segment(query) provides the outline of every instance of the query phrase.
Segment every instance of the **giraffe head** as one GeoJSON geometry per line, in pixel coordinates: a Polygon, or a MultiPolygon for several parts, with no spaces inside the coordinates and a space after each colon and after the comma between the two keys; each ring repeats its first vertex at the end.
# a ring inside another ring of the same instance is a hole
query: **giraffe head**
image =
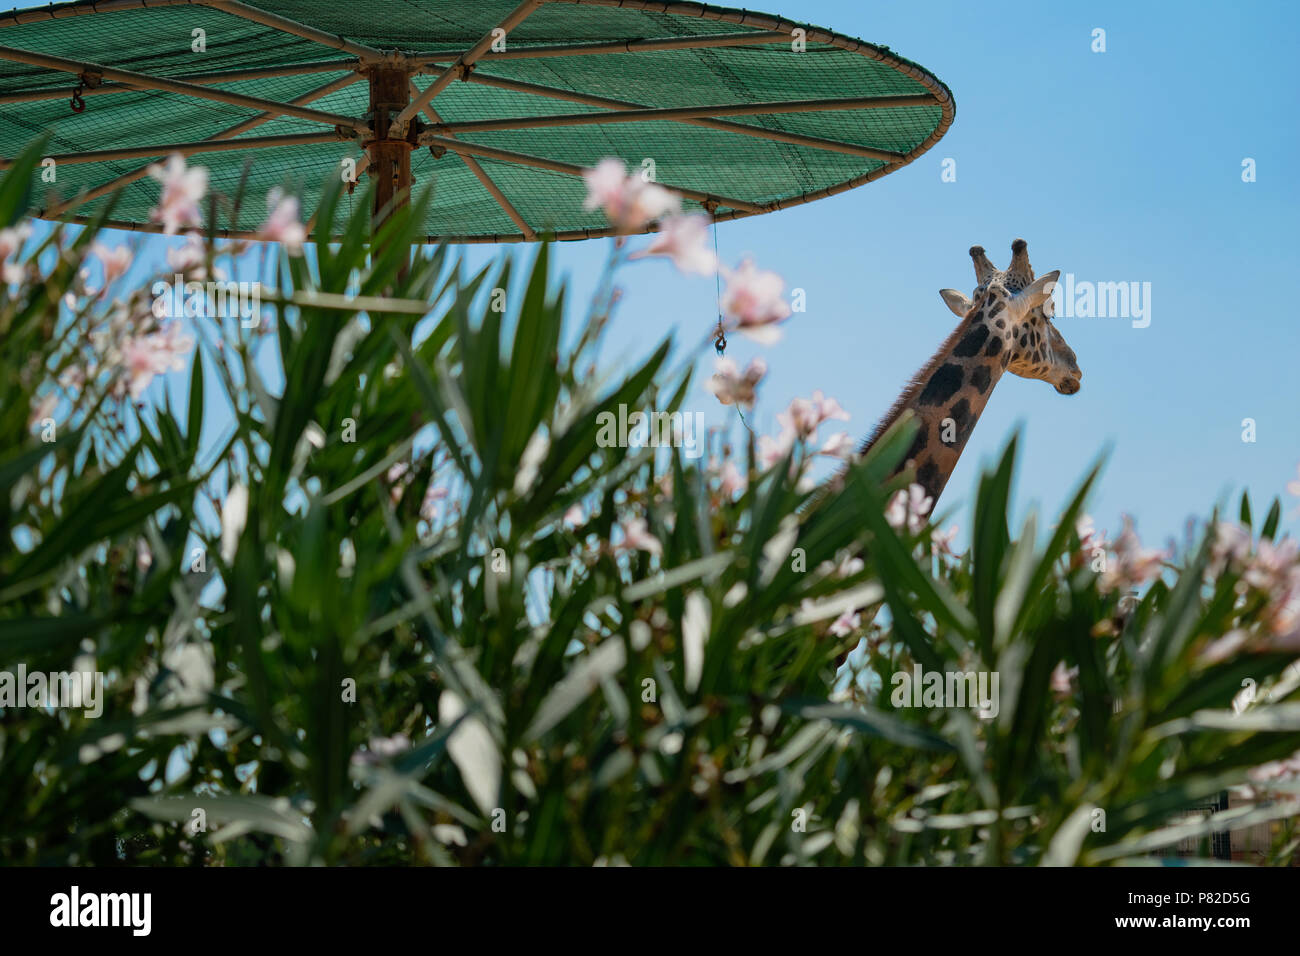
{"type": "Polygon", "coordinates": [[[1080,390],[1081,374],[1075,354],[1049,319],[1050,294],[1060,274],[1059,269],[1035,279],[1027,254],[1027,244],[1022,238],[1012,242],[1012,259],[1006,271],[996,270],[979,245],[970,249],[978,284],[970,298],[953,289],[941,289],[941,296],[952,311],[960,317],[987,324],[990,339],[984,353],[990,357],[1000,355],[1001,367],[1019,376],[1047,381],[1061,394],[1070,395],[1080,390]]]}

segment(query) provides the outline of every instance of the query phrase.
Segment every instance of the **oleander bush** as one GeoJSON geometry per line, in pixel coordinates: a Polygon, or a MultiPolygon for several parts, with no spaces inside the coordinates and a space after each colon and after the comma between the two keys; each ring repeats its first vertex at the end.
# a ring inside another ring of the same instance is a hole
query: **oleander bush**
{"type": "MultiPolygon", "coordinates": [[[[27,234],[37,143],[0,181],[0,673],[101,673],[99,716],[0,686],[0,860],[10,864],[172,865],[335,864],[1100,864],[1142,861],[1192,840],[1207,860],[1210,833],[1278,821],[1270,862],[1295,860],[1300,716],[1300,573],[1294,541],[1277,539],[1280,501],[1258,522],[1244,496],[1235,521],[1211,513],[1178,554],[1145,551],[1129,527],[1111,543],[1082,520],[1095,468],[1059,515],[1008,525],[1018,442],[978,481],[967,553],[911,506],[907,472],[891,477],[912,439],[908,420],[821,484],[807,480],[816,449],[803,433],[764,449],[735,421],[700,458],[671,447],[621,447],[602,436],[602,410],[681,411],[695,357],[663,344],[630,368],[607,368],[599,357],[623,246],[589,309],[574,309],[540,245],[522,277],[512,258],[470,276],[448,248],[422,249],[401,269],[425,196],[387,219],[372,259],[361,191],[340,242],[299,255],[285,198],[267,231],[284,245],[265,271],[264,321],[155,315],[148,284],[123,288],[128,259],[96,223],[27,234]],[[996,695],[956,705],[902,679],[948,672],[996,677],[996,695]],[[1210,818],[1188,812],[1231,788],[1239,804],[1210,818]]],[[[220,276],[245,250],[202,234],[192,213],[203,184],[170,171],[161,203],[191,235],[183,253],[186,276],[220,276]]],[[[327,194],[316,225],[328,232],[340,216],[337,188],[327,194]]]]}

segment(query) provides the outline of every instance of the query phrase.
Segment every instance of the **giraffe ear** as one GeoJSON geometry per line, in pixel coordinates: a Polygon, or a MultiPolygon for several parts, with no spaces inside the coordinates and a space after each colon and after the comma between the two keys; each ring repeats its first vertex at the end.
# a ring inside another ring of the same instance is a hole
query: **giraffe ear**
{"type": "Polygon", "coordinates": [[[941,289],[940,294],[946,304],[959,317],[964,318],[969,312],[973,304],[971,300],[964,294],[954,289],[941,289]]]}
{"type": "Polygon", "coordinates": [[[1041,276],[1019,293],[1019,297],[1023,298],[1030,309],[1044,304],[1050,297],[1060,275],[1060,271],[1056,270],[1041,276]]]}

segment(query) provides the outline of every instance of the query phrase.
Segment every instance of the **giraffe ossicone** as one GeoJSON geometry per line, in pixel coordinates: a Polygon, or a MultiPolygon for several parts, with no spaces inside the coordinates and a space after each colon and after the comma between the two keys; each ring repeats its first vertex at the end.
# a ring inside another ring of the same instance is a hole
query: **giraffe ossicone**
{"type": "Polygon", "coordinates": [[[1060,274],[1057,270],[1035,279],[1023,238],[1012,242],[1012,258],[1006,270],[997,270],[979,245],[969,249],[978,283],[970,297],[952,289],[942,289],[941,298],[962,321],[924,367],[917,373],[862,447],[863,454],[907,411],[913,412],[919,429],[899,469],[914,467],[916,479],[933,503],[938,500],[992,392],[1004,372],[1048,382],[1063,396],[1078,393],[1082,376],[1075,354],[1051,321],[1051,293],[1060,274]]]}

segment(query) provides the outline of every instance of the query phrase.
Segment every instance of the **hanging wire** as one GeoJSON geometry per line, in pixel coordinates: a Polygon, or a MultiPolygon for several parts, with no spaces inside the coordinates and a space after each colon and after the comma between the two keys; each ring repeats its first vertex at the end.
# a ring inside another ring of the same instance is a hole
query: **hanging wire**
{"type": "MultiPolygon", "coordinates": [[[[716,302],[718,315],[717,330],[714,346],[717,353],[721,358],[725,353],[727,344],[723,320],[721,301],[721,282],[720,271],[715,269],[716,302]]],[[[721,262],[718,252],[717,227],[716,218],[712,223],[713,239],[715,251],[715,263],[721,262]]]]}
{"type": "MultiPolygon", "coordinates": [[[[727,345],[721,301],[722,294],[720,269],[715,269],[715,280],[717,315],[717,330],[714,346],[719,357],[724,357],[727,345]]],[[[717,228],[717,220],[713,219],[712,228],[715,257],[715,263],[721,263],[718,245],[717,228]]],[[[735,407],[742,425],[752,434],[755,434],[745,417],[744,412],[740,405],[736,402],[735,407]]],[[[716,207],[709,208],[710,213],[716,211],[716,207]]]]}

